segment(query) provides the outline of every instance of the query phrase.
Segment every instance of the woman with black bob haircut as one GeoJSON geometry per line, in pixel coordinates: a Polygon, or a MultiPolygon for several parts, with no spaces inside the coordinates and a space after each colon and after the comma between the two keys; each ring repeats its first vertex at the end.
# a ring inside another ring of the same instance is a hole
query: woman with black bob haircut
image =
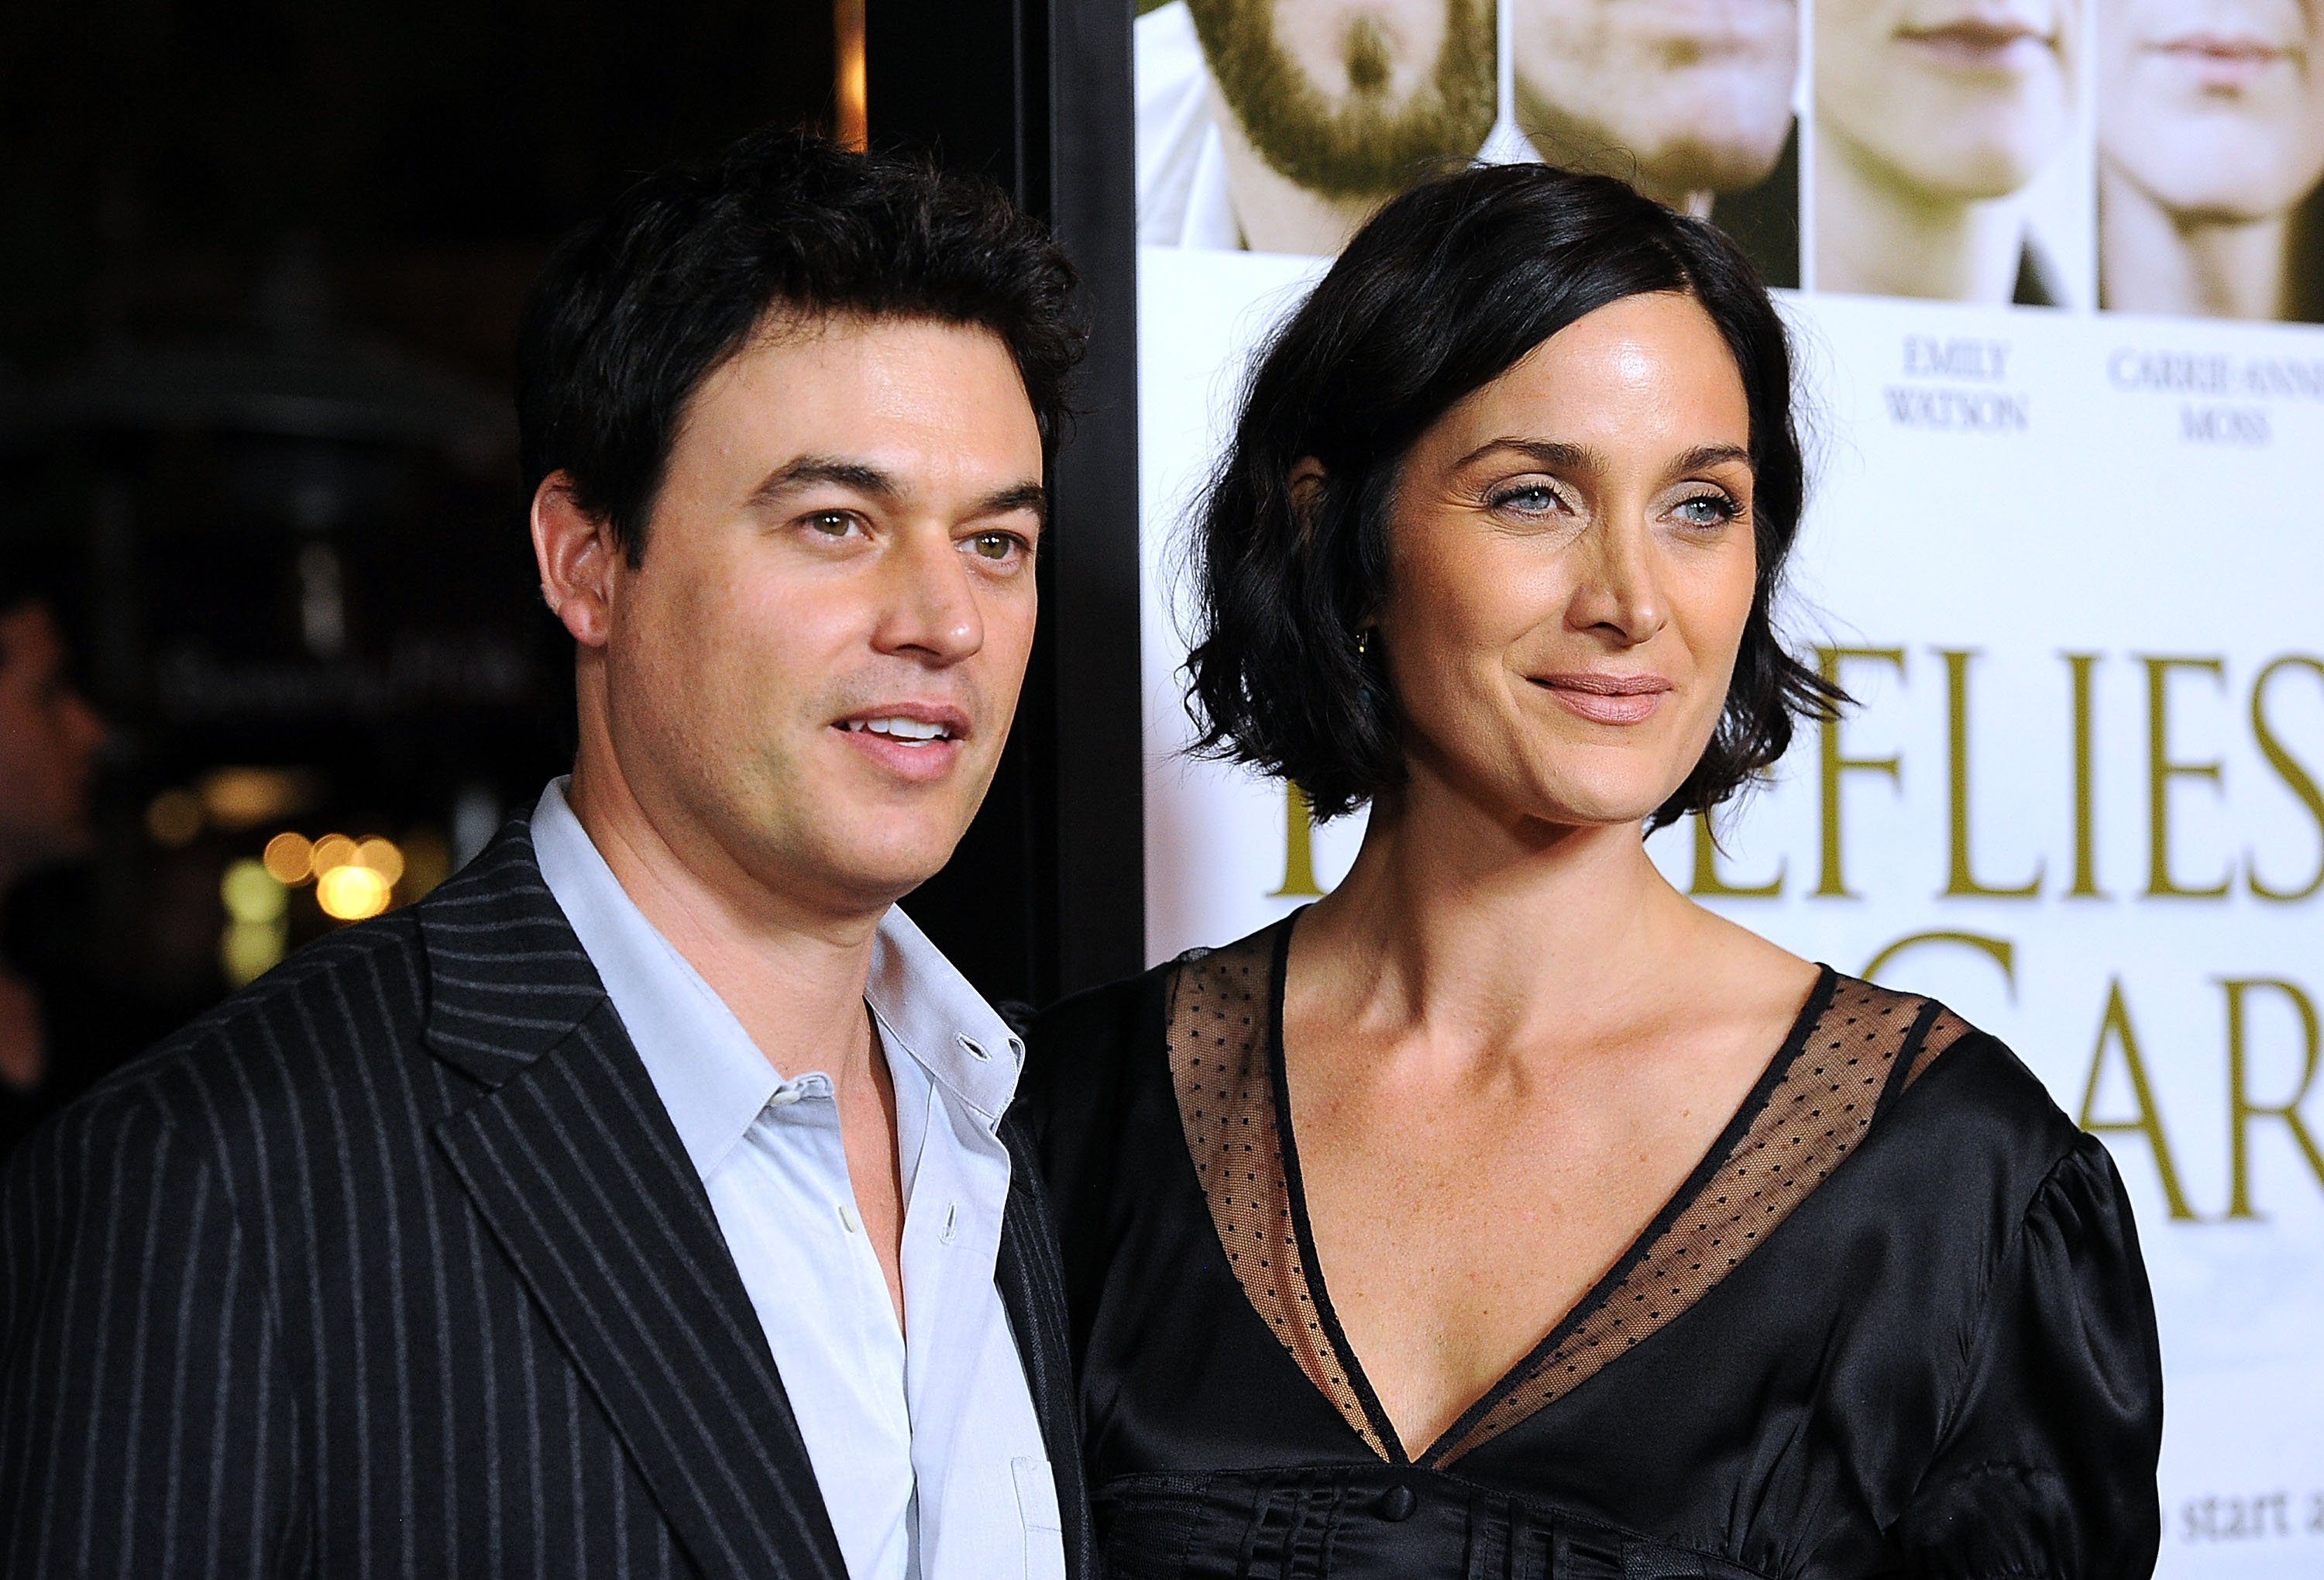
{"type": "Polygon", "coordinates": [[[1338,890],[1279,925],[1060,1004],[1039,1022],[1023,1094],[1060,1219],[1098,1532],[1116,1576],[1453,1577],[2113,1577],[2147,1575],[2156,1554],[2161,1381],[2153,1313],[2126,1195],[2104,1148],[2075,1129],[2010,1051],[1943,1008],[1803,961],[1696,906],[1661,877],[1643,848],[1647,828],[1718,805],[1781,757],[1795,722],[1840,700],[1778,642],[1769,614],[1804,494],[1784,329],[1763,284],[1722,236],[1606,180],[1518,165],[1471,170],[1417,187],[1376,216],[1264,351],[1199,522],[1203,632],[1188,667],[1208,748],[1299,784],[1321,816],[1371,806],[1361,851],[1338,890]]]}

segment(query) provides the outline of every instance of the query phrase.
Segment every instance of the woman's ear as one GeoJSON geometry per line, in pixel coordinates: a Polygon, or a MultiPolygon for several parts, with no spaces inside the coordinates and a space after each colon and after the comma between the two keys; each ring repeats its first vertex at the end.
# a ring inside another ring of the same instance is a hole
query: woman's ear
{"type": "Polygon", "coordinates": [[[1316,457],[1310,456],[1301,457],[1293,467],[1288,481],[1295,515],[1299,523],[1303,539],[1312,531],[1314,517],[1326,476],[1325,469],[1316,457]]]}

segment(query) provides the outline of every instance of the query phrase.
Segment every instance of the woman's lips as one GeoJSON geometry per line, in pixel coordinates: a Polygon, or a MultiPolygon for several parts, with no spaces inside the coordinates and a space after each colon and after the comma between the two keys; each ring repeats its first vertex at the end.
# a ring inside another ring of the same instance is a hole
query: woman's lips
{"type": "Polygon", "coordinates": [[[1670,681],[1657,675],[1623,676],[1576,673],[1534,677],[1534,681],[1565,708],[1585,720],[1607,725],[1633,725],[1650,717],[1672,688],[1670,681]]]}
{"type": "Polygon", "coordinates": [[[1947,65],[1968,69],[2015,71],[2027,69],[2049,59],[2053,50],[2052,39],[2019,22],[1966,20],[1932,27],[1905,29],[1897,35],[1904,43],[1947,65]]]}
{"type": "Polygon", "coordinates": [[[2292,51],[2254,36],[2193,33],[2169,39],[2148,47],[2190,75],[2201,88],[2233,91],[2247,88],[2272,67],[2291,62],[2292,51]]]}

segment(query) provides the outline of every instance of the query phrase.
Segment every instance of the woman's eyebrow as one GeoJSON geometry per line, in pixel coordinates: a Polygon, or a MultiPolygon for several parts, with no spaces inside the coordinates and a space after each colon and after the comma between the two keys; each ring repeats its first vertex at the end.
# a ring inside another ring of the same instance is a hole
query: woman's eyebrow
{"type": "MultiPolygon", "coordinates": [[[[1459,464],[1464,467],[1499,451],[1513,451],[1552,471],[1603,472],[1610,466],[1604,453],[1591,447],[1564,441],[1505,436],[1489,440],[1463,457],[1459,464]]],[[[1704,445],[1689,449],[1674,459],[1668,469],[1672,476],[1737,463],[1752,467],[1754,460],[1748,448],[1732,445],[1704,445]]]]}
{"type": "Polygon", "coordinates": [[[1709,469],[1724,465],[1738,463],[1755,470],[1753,457],[1747,448],[1731,445],[1696,446],[1674,461],[1671,471],[1674,476],[1709,469]]]}
{"type": "Polygon", "coordinates": [[[1596,471],[1604,469],[1608,462],[1602,453],[1591,447],[1551,439],[1504,436],[1487,441],[1462,457],[1458,465],[1464,467],[1501,450],[1515,451],[1547,469],[1571,471],[1596,471]]]}

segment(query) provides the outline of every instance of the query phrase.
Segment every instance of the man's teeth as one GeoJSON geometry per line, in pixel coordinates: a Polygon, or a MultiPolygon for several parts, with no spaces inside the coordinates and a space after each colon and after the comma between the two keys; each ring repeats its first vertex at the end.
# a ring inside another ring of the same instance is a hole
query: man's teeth
{"type": "Polygon", "coordinates": [[[846,728],[852,732],[867,731],[916,744],[948,737],[948,731],[942,725],[905,718],[896,717],[846,721],[846,728]]]}

